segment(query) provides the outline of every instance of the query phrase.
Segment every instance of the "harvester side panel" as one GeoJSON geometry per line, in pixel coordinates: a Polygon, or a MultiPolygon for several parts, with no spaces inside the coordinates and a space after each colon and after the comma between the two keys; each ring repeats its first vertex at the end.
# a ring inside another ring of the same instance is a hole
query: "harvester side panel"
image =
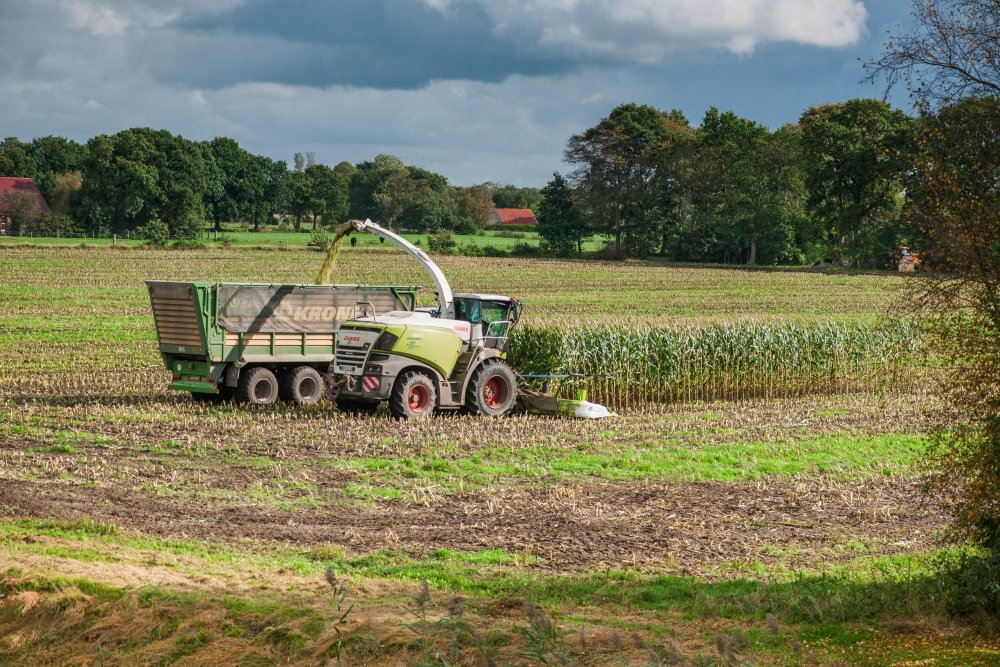
{"type": "Polygon", "coordinates": [[[283,285],[255,285],[221,284],[218,288],[218,324],[231,333],[330,333],[337,329],[340,323],[361,316],[397,310],[413,311],[415,296],[413,292],[390,287],[283,285]]]}

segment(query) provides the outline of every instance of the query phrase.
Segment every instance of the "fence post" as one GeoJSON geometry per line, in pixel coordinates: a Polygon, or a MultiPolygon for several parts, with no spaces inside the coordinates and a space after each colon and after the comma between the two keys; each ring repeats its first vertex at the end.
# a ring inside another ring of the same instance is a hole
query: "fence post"
{"type": "Polygon", "coordinates": [[[112,243],[112,247],[115,247],[117,244],[117,234],[113,234],[112,243]]]}

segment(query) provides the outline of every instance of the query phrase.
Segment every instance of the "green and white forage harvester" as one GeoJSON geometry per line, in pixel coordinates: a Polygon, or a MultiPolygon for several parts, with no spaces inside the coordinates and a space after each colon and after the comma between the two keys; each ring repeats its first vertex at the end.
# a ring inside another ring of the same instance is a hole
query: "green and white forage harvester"
{"type": "Polygon", "coordinates": [[[475,414],[505,415],[517,405],[517,378],[505,361],[508,332],[519,320],[520,302],[509,297],[489,294],[454,294],[443,272],[427,254],[397,234],[366,220],[346,223],[352,231],[373,233],[395,243],[423,266],[435,284],[439,305],[435,308],[372,313],[342,324],[337,334],[334,360],[328,373],[330,389],[340,410],[374,411],[381,401],[387,401],[392,415],[402,418],[420,417],[438,411],[464,409],[475,414]]]}
{"type": "Polygon", "coordinates": [[[574,401],[518,388],[518,377],[506,362],[508,334],[520,319],[521,305],[517,299],[494,294],[453,293],[444,273],[429,256],[404,238],[368,220],[354,220],[337,229],[337,239],[350,232],[370,232],[398,245],[424,268],[435,284],[438,300],[436,308],[415,308],[415,288],[318,285],[308,286],[214,285],[207,283],[148,282],[162,353],[167,367],[175,374],[171,388],[190,391],[195,398],[235,398],[246,403],[267,404],[280,398],[306,404],[317,402],[325,389],[341,411],[372,413],[385,401],[395,418],[416,419],[440,412],[461,410],[496,417],[522,409],[532,413],[589,418],[612,416],[610,411],[579,396],[574,401]],[[189,319],[188,348],[174,346],[178,296],[191,300],[197,317],[189,319]],[[309,313],[320,313],[323,321],[319,325],[309,322],[309,313]],[[201,347],[193,332],[196,319],[201,332],[201,347]],[[288,308],[288,302],[320,305],[288,308]],[[397,307],[378,312],[384,303],[397,307]]]}
{"type": "Polygon", "coordinates": [[[341,410],[374,411],[382,401],[388,401],[390,413],[399,418],[421,417],[436,411],[459,410],[491,416],[506,415],[521,406],[534,413],[596,418],[612,415],[605,407],[588,402],[581,396],[574,401],[518,390],[516,375],[506,362],[508,334],[520,319],[521,305],[517,299],[501,295],[477,293],[453,293],[444,273],[426,253],[400,236],[368,220],[345,223],[353,231],[373,233],[400,246],[426,270],[436,286],[438,307],[367,315],[342,324],[337,335],[335,357],[329,372],[331,392],[341,410]]]}

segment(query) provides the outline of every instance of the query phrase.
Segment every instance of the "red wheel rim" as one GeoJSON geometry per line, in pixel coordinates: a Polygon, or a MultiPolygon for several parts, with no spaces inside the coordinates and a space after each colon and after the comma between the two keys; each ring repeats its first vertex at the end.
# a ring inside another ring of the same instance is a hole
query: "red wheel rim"
{"type": "Polygon", "coordinates": [[[484,383],[482,394],[484,403],[492,409],[500,408],[506,403],[508,392],[507,384],[501,377],[492,377],[484,383]]]}
{"type": "Polygon", "coordinates": [[[409,409],[415,413],[419,413],[423,412],[427,409],[429,402],[429,391],[424,385],[416,384],[409,388],[407,399],[409,409]]]}

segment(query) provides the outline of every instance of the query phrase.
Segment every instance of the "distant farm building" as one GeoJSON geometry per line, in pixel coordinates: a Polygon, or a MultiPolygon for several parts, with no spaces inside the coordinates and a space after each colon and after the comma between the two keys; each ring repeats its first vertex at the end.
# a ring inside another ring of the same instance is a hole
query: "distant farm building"
{"type": "Polygon", "coordinates": [[[538,223],[533,211],[531,209],[499,208],[494,211],[492,224],[513,225],[537,225],[538,223]]]}
{"type": "Polygon", "coordinates": [[[12,212],[13,204],[11,196],[20,193],[36,198],[38,203],[38,214],[43,215],[49,213],[49,207],[32,178],[14,177],[0,177],[0,237],[14,234],[12,212]]]}

